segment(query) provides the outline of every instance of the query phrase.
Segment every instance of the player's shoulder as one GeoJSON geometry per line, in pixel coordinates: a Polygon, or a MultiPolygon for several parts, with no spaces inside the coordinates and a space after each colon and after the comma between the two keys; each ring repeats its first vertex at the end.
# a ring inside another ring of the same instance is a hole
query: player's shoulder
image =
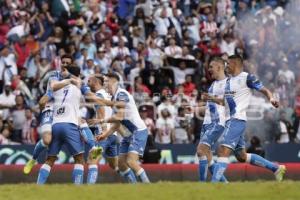
{"type": "Polygon", "coordinates": [[[116,98],[118,101],[122,101],[129,102],[129,97],[130,95],[128,91],[122,88],[119,88],[116,95],[116,98]]]}

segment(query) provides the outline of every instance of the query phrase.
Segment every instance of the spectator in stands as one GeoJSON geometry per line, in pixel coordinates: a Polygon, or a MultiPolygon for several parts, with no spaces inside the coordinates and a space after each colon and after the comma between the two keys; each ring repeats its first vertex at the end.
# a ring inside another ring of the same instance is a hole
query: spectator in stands
{"type": "Polygon", "coordinates": [[[261,147],[261,142],[259,138],[255,136],[253,136],[250,141],[250,145],[247,150],[247,153],[253,153],[259,155],[263,157],[265,156],[265,152],[262,146],[261,147]]]}
{"type": "Polygon", "coordinates": [[[171,99],[170,97],[162,96],[161,99],[161,103],[157,108],[157,112],[159,117],[162,117],[162,111],[166,109],[166,111],[167,109],[169,113],[171,117],[171,118],[175,118],[177,112],[175,106],[172,104],[171,99]]]}
{"type": "Polygon", "coordinates": [[[9,108],[10,108],[16,105],[15,100],[15,96],[12,92],[11,85],[5,85],[4,90],[5,91],[1,94],[0,95],[0,112],[1,110],[3,120],[7,120],[9,116],[9,108]]]}
{"type": "Polygon", "coordinates": [[[285,111],[281,111],[280,114],[279,126],[280,128],[280,134],[277,140],[278,143],[285,143],[294,142],[295,136],[294,130],[292,124],[287,120],[285,111]]]}
{"type": "Polygon", "coordinates": [[[24,99],[22,95],[17,95],[15,99],[16,105],[12,108],[11,112],[11,116],[13,120],[13,132],[11,136],[12,141],[13,141],[21,143],[22,141],[22,133],[23,125],[24,125],[26,121],[25,110],[25,106],[24,99]]]}
{"type": "Polygon", "coordinates": [[[31,108],[26,108],[25,111],[25,115],[26,119],[24,125],[23,123],[22,132],[22,143],[25,144],[35,144],[37,140],[37,130],[36,130],[38,123],[31,110],[29,109],[31,108]]]}
{"type": "Polygon", "coordinates": [[[190,141],[191,136],[190,135],[190,131],[191,131],[188,119],[186,116],[186,109],[183,107],[179,107],[178,109],[178,113],[176,117],[175,118],[175,130],[174,139],[175,139],[174,143],[180,144],[189,143],[190,141]]]}
{"type": "Polygon", "coordinates": [[[157,132],[155,138],[155,142],[162,144],[170,144],[174,142],[175,141],[174,128],[174,120],[171,116],[170,111],[169,113],[168,109],[164,109],[161,111],[161,115],[158,119],[156,123],[157,132]]]}
{"type": "Polygon", "coordinates": [[[153,119],[152,120],[149,116],[148,118],[148,111],[146,106],[140,106],[139,111],[140,115],[147,127],[149,135],[151,135],[153,140],[155,134],[155,125],[153,119]]]}

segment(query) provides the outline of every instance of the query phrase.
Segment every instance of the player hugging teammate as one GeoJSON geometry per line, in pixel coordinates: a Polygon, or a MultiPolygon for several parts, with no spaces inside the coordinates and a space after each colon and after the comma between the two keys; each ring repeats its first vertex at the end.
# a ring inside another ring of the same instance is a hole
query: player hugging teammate
{"type": "Polygon", "coordinates": [[[96,94],[92,92],[88,86],[81,81],[80,74],[80,68],[72,64],[72,58],[65,55],[62,59],[62,70],[52,72],[48,82],[47,93],[40,99],[40,105],[42,109],[41,118],[41,125],[43,134],[42,138],[36,145],[33,153],[33,157],[24,167],[24,173],[29,174],[34,166],[39,155],[43,150],[47,149],[47,158],[44,164],[40,167],[37,184],[45,184],[62,145],[65,145],[74,159],[75,163],[72,175],[73,184],[83,184],[84,166],[84,145],[88,145],[89,153],[88,161],[89,167],[87,183],[92,184],[96,182],[98,174],[98,163],[102,152],[104,149],[104,155],[112,168],[125,178],[128,182],[137,183],[137,176],[141,182],[148,183],[149,180],[144,169],[140,167],[138,160],[143,154],[148,135],[146,127],[144,123],[141,119],[132,96],[124,90],[119,87],[118,80],[118,76],[114,74],[107,75],[109,93],[113,96],[112,101],[109,99],[103,84],[104,78],[91,77],[89,82],[96,94]],[[99,142],[95,141],[93,134],[84,119],[80,118],[80,106],[82,97],[85,97],[86,101],[95,104],[95,108],[97,113],[97,118],[88,123],[98,126],[96,133],[99,142]],[[116,132],[122,133],[124,138],[121,143],[119,161],[118,163],[118,147],[117,143],[116,132]],[[90,82],[94,80],[94,84],[90,82]]]}

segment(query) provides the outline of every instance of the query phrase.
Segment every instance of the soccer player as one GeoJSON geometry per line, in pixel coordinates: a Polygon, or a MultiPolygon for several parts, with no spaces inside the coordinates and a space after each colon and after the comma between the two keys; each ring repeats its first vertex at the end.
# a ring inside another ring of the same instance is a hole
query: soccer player
{"type": "Polygon", "coordinates": [[[120,103],[118,109],[114,109],[114,114],[109,118],[97,121],[100,123],[115,123],[109,130],[96,137],[98,141],[99,140],[103,140],[118,129],[121,123],[127,130],[125,135],[124,133],[123,138],[120,145],[119,165],[120,173],[128,182],[133,183],[137,183],[136,176],[140,179],[141,182],[146,183],[150,182],[148,178],[144,169],[140,165],[138,161],[139,160],[139,156],[143,156],[144,151],[148,135],[147,127],[143,121],[140,116],[134,100],[132,96],[126,90],[119,87],[119,76],[115,74],[111,73],[106,75],[108,78],[108,91],[112,96],[113,100],[120,103]]]}
{"type": "Polygon", "coordinates": [[[90,92],[89,88],[85,85],[82,84],[80,78],[78,78],[80,74],[80,68],[76,66],[70,66],[62,72],[63,77],[70,76],[71,78],[62,81],[59,86],[55,85],[51,85],[53,91],[53,112],[52,135],[52,140],[49,146],[47,159],[40,169],[37,184],[44,184],[47,180],[51,169],[63,144],[65,144],[71,154],[74,158],[75,162],[73,173],[73,182],[76,184],[82,184],[83,180],[83,173],[84,169],[83,165],[84,161],[83,152],[83,146],[79,129],[80,101],[82,95],[84,95],[87,99],[100,105],[114,106],[113,102],[100,99],[90,92]],[[61,87],[59,89],[54,87],[61,87]]]}
{"type": "MultiPolygon", "coordinates": [[[[35,146],[32,157],[25,165],[23,170],[24,174],[29,174],[36,163],[37,159],[42,151],[43,151],[47,148],[51,141],[52,137],[51,132],[52,132],[53,110],[52,100],[51,99],[52,95],[52,91],[50,86],[50,82],[54,79],[58,81],[63,78],[61,78],[61,76],[60,72],[56,71],[51,73],[51,75],[48,81],[46,94],[41,98],[39,102],[40,108],[42,110],[40,119],[41,133],[42,138],[39,141],[35,146]]],[[[67,55],[63,55],[61,58],[62,68],[63,69],[69,65],[72,64],[73,60],[71,56],[67,55]]]]}
{"type": "MultiPolygon", "coordinates": [[[[104,140],[101,141],[96,144],[102,147],[104,156],[108,162],[109,165],[114,171],[118,172],[118,140],[117,135],[118,134],[114,133],[109,136],[104,140]]],[[[106,77],[99,74],[89,77],[88,84],[91,89],[91,91],[95,93],[97,97],[105,99],[110,101],[110,95],[106,92],[104,84],[106,77]]],[[[101,157],[96,158],[98,159],[92,159],[90,156],[88,159],[88,166],[89,164],[88,170],[87,183],[92,184],[96,183],[98,175],[98,164],[101,157]]],[[[96,119],[103,119],[111,117],[112,113],[112,108],[108,106],[103,106],[95,105],[96,115],[96,119]]],[[[101,134],[102,132],[107,130],[110,126],[110,124],[100,124],[102,125],[97,124],[96,126],[95,135],[101,134]]],[[[89,121],[93,123],[93,120],[89,121]]]]}
{"type": "Polygon", "coordinates": [[[265,95],[273,106],[277,108],[279,105],[278,101],[274,98],[271,92],[266,88],[263,85],[256,77],[243,71],[243,62],[242,57],[235,55],[229,57],[229,64],[226,70],[230,76],[227,80],[225,90],[225,104],[226,122],[222,142],[218,150],[218,157],[213,174],[212,182],[219,182],[227,167],[229,162],[228,158],[232,151],[233,151],[238,161],[250,163],[252,165],[263,167],[273,172],[278,181],[282,181],[286,169],[284,165],[278,165],[267,160],[258,155],[254,154],[246,153],[245,148],[244,133],[246,126],[246,111],[248,107],[251,95],[251,90],[254,89],[265,95]]]}
{"type": "MultiPolygon", "coordinates": [[[[211,60],[208,70],[212,77],[215,81],[213,82],[208,90],[208,94],[203,94],[203,100],[207,100],[204,120],[202,128],[200,141],[197,148],[197,152],[199,159],[199,180],[204,182],[207,178],[207,171],[208,169],[212,175],[214,170],[215,165],[212,156],[211,148],[220,137],[224,131],[225,121],[225,109],[224,105],[221,105],[214,102],[218,99],[224,99],[225,86],[227,78],[226,78],[224,70],[225,66],[225,62],[222,58],[216,57],[211,60]]],[[[226,182],[227,181],[224,176],[221,179],[221,181],[226,182]]]]}

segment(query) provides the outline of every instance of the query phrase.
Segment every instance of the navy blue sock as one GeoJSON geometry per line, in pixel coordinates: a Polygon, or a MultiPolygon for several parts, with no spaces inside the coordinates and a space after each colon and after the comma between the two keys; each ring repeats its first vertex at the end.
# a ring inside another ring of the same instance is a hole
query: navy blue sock
{"type": "Polygon", "coordinates": [[[208,165],[208,161],[206,156],[203,156],[199,157],[199,164],[198,168],[199,172],[199,181],[204,182],[207,180],[207,173],[208,165]]]}
{"type": "Polygon", "coordinates": [[[36,160],[37,160],[37,159],[41,152],[47,148],[48,147],[44,144],[42,138],[35,146],[33,153],[33,159],[36,160]]]}

